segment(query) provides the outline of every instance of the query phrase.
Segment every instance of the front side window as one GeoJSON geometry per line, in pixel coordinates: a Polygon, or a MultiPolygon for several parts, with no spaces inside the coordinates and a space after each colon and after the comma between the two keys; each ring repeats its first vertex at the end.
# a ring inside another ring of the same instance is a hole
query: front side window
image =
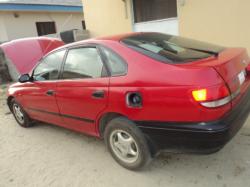
{"type": "Polygon", "coordinates": [[[63,79],[74,79],[93,78],[97,78],[102,77],[102,75],[105,70],[100,56],[96,48],[94,47],[85,47],[81,48],[78,48],[69,50],[65,64],[64,69],[62,76],[63,79]]]}
{"type": "Polygon", "coordinates": [[[37,81],[41,81],[54,80],[58,79],[59,74],[61,66],[62,66],[63,60],[65,54],[65,50],[57,52],[50,54],[42,60],[42,61],[35,69],[33,73],[33,79],[37,81]]]}
{"type": "Polygon", "coordinates": [[[107,60],[108,65],[111,72],[111,76],[118,76],[125,75],[127,72],[127,65],[122,58],[112,51],[111,50],[104,47],[101,47],[101,48],[104,53],[107,60]]]}

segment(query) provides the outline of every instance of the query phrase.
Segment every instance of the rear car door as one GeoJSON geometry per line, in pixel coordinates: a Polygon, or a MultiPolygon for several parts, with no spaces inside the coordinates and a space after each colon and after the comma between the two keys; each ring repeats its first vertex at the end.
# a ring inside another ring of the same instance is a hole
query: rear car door
{"type": "Polygon", "coordinates": [[[61,50],[48,55],[48,56],[41,60],[41,61],[34,70],[32,75],[33,81],[26,84],[27,90],[24,91],[22,98],[22,104],[27,110],[29,114],[32,118],[54,124],[61,124],[62,122],[59,111],[55,96],[56,96],[56,92],[57,82],[63,62],[64,57],[66,50],[61,50]]]}
{"type": "Polygon", "coordinates": [[[58,83],[57,90],[57,96],[56,96],[60,112],[64,122],[64,127],[65,127],[90,134],[95,135],[95,121],[98,115],[106,108],[108,100],[109,81],[109,77],[107,75],[107,69],[103,61],[98,49],[94,46],[80,46],[82,47],[73,48],[69,49],[61,75],[61,79],[58,83]]]}

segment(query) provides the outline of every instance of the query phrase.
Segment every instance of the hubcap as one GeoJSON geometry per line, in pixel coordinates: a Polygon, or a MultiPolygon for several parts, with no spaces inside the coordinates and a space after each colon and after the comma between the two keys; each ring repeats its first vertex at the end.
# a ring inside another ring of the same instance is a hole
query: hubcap
{"type": "Polygon", "coordinates": [[[122,130],[117,130],[113,131],[110,137],[110,144],[113,151],[118,158],[124,162],[129,163],[133,163],[138,160],[139,152],[138,147],[136,142],[132,136],[128,133],[122,130]]]}
{"type": "Polygon", "coordinates": [[[21,110],[20,106],[16,104],[14,104],[13,107],[13,111],[15,116],[19,123],[20,122],[22,125],[24,122],[24,115],[22,111],[21,110]]]}

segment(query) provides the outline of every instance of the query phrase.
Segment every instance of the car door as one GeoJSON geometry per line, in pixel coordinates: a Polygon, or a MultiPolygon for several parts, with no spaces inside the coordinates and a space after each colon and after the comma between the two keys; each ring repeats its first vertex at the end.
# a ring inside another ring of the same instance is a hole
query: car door
{"type": "Polygon", "coordinates": [[[54,52],[50,54],[43,59],[41,61],[34,70],[32,76],[33,82],[26,83],[25,87],[22,98],[22,103],[25,108],[31,117],[35,119],[54,124],[61,124],[62,120],[55,97],[56,95],[57,82],[63,62],[64,57],[66,50],[62,50],[60,51],[54,52]]]}
{"type": "Polygon", "coordinates": [[[108,99],[109,82],[109,78],[107,75],[107,69],[105,65],[102,60],[101,56],[98,49],[94,46],[83,46],[81,47],[73,48],[69,49],[67,55],[64,66],[61,76],[61,80],[58,82],[57,89],[57,93],[56,97],[61,115],[63,119],[65,127],[90,134],[95,135],[95,122],[96,118],[100,112],[104,110],[107,105],[108,99]]]}

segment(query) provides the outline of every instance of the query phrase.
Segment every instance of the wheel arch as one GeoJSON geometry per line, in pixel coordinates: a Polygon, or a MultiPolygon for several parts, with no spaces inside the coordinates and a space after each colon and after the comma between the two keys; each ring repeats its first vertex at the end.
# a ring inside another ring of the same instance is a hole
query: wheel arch
{"type": "Polygon", "coordinates": [[[99,118],[97,125],[97,130],[101,138],[103,138],[104,132],[107,125],[111,120],[117,117],[123,117],[128,118],[122,114],[114,112],[108,112],[104,114],[99,118]]]}
{"type": "MultiPolygon", "coordinates": [[[[128,119],[129,121],[130,119],[128,117],[120,113],[112,112],[106,112],[108,113],[104,113],[99,119],[97,125],[97,131],[101,139],[102,138],[104,137],[105,128],[106,128],[108,123],[113,119],[119,117],[123,117],[128,119]]],[[[159,152],[158,148],[155,146],[151,139],[147,136],[145,136],[145,138],[148,144],[151,154],[153,157],[157,155],[159,152]]]]}

